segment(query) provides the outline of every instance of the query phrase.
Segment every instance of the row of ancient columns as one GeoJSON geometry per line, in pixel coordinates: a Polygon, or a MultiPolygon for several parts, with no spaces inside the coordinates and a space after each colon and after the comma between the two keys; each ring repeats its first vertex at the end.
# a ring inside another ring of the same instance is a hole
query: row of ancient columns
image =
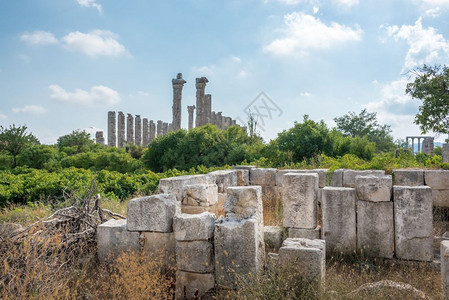
{"type": "Polygon", "coordinates": [[[406,139],[406,150],[408,149],[409,145],[409,140],[411,140],[411,147],[413,154],[415,151],[415,139],[417,139],[417,152],[422,152],[431,155],[434,153],[434,139],[433,137],[419,136],[407,136],[406,139]],[[422,141],[422,150],[421,147],[421,139],[422,141]]]}

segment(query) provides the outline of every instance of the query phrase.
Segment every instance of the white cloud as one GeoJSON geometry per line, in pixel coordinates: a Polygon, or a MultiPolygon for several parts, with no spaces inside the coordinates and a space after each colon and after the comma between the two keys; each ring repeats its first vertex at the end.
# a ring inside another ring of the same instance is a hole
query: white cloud
{"type": "Polygon", "coordinates": [[[284,21],[286,28],[282,30],[284,33],[284,37],[274,40],[263,49],[276,55],[295,56],[302,56],[307,55],[310,51],[317,50],[328,49],[348,42],[359,41],[361,40],[363,32],[358,25],[353,29],[344,25],[333,22],[328,26],[313,16],[305,14],[301,12],[294,12],[284,16],[284,21]]]}
{"type": "Polygon", "coordinates": [[[231,56],[231,58],[234,62],[239,63],[241,63],[241,58],[240,58],[236,56],[231,56]]]}
{"type": "Polygon", "coordinates": [[[36,115],[40,115],[46,113],[47,110],[44,107],[36,105],[25,105],[24,107],[20,108],[12,108],[12,111],[15,113],[26,113],[36,115]]]}
{"type": "Polygon", "coordinates": [[[63,44],[64,42],[64,47],[71,51],[77,52],[81,52],[89,56],[94,57],[102,55],[107,56],[118,56],[124,54],[126,51],[125,47],[116,40],[118,36],[110,31],[104,30],[94,30],[88,33],[83,33],[78,31],[72,32],[62,38],[63,44]]]}
{"type": "Polygon", "coordinates": [[[441,12],[440,8],[438,7],[434,8],[427,9],[425,12],[425,15],[430,17],[435,18],[439,16],[441,12]]]}
{"type": "Polygon", "coordinates": [[[320,8],[316,6],[314,6],[313,9],[313,14],[317,14],[318,13],[320,8]]]}
{"type": "Polygon", "coordinates": [[[390,26],[386,27],[387,35],[394,38],[395,41],[402,40],[406,41],[409,46],[409,49],[406,55],[404,65],[405,70],[424,64],[439,63],[445,63],[441,60],[447,60],[449,53],[449,41],[445,39],[442,34],[438,34],[434,28],[432,27],[423,28],[422,23],[422,18],[419,18],[414,25],[390,26]]]}
{"type": "Polygon", "coordinates": [[[302,92],[301,91],[300,96],[304,97],[308,97],[312,96],[312,94],[308,92],[302,92]]]}
{"type": "Polygon", "coordinates": [[[300,3],[304,1],[302,0],[277,0],[280,2],[287,5],[295,5],[300,3]]]}
{"type": "Polygon", "coordinates": [[[118,92],[108,87],[100,85],[101,86],[93,86],[90,91],[86,91],[81,89],[76,89],[75,92],[68,92],[61,87],[57,85],[50,85],[49,87],[52,92],[53,93],[49,96],[53,99],[60,102],[86,106],[101,105],[106,105],[108,106],[113,105],[121,101],[121,98],[118,92]]]}
{"type": "Polygon", "coordinates": [[[7,116],[3,114],[0,112],[0,120],[4,120],[7,119],[7,116]]]}
{"type": "Polygon", "coordinates": [[[334,0],[334,3],[340,6],[347,8],[351,8],[351,7],[359,4],[359,0],[334,0]]]}
{"type": "Polygon", "coordinates": [[[43,45],[56,44],[59,42],[58,41],[53,34],[54,33],[43,31],[35,31],[32,33],[24,33],[20,38],[22,41],[27,43],[31,45],[43,45]]]}
{"type": "Polygon", "coordinates": [[[419,1],[421,2],[428,5],[435,6],[449,6],[449,0],[423,0],[419,1]]]}
{"type": "Polygon", "coordinates": [[[377,85],[379,83],[377,79],[376,79],[371,82],[373,85],[377,85]]]}
{"type": "Polygon", "coordinates": [[[83,7],[93,7],[97,9],[100,14],[102,13],[102,6],[100,4],[96,3],[96,0],[77,0],[78,4],[83,7]]]}

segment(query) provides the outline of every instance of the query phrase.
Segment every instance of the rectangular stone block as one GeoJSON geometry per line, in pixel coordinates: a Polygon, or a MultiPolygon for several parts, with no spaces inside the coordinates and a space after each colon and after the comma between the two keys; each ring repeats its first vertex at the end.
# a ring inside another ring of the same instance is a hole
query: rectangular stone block
{"type": "Polygon", "coordinates": [[[325,187],[322,191],[322,237],[326,242],[327,250],[346,253],[353,253],[356,249],[356,193],[354,188],[325,187]]]}
{"type": "Polygon", "coordinates": [[[321,235],[321,226],[317,226],[315,229],[311,229],[293,228],[288,228],[288,238],[303,238],[312,240],[316,239],[320,239],[321,235]]]}
{"type": "Polygon", "coordinates": [[[181,271],[176,271],[176,285],[175,298],[180,300],[189,299],[212,299],[212,290],[214,289],[215,283],[214,274],[201,274],[189,272],[181,271]]]}
{"type": "Polygon", "coordinates": [[[215,184],[215,178],[213,175],[205,174],[199,175],[187,175],[168,178],[160,179],[159,184],[159,189],[160,193],[166,194],[170,194],[172,193],[176,195],[176,199],[180,202],[182,201],[183,192],[183,188],[185,185],[204,184],[215,184]]]}
{"type": "Polygon", "coordinates": [[[422,170],[410,169],[394,169],[393,172],[394,185],[403,186],[423,186],[424,184],[424,171],[422,170]]]}
{"type": "Polygon", "coordinates": [[[357,195],[359,200],[375,202],[380,202],[384,201],[388,202],[391,200],[392,188],[392,175],[378,176],[371,176],[373,175],[366,176],[362,176],[358,175],[355,179],[355,183],[357,195]]]}
{"type": "Polygon", "coordinates": [[[128,203],[127,224],[127,230],[132,231],[143,231],[166,232],[173,232],[173,217],[181,212],[181,208],[174,195],[172,194],[160,194],[139,198],[134,198],[128,203]]]}
{"type": "Polygon", "coordinates": [[[284,239],[284,228],[281,226],[264,226],[264,239],[266,246],[267,247],[271,249],[279,249],[281,246],[284,239]]]}
{"type": "Polygon", "coordinates": [[[236,170],[237,176],[237,186],[248,186],[249,184],[249,170],[236,170]]]}
{"type": "Polygon", "coordinates": [[[235,170],[217,170],[219,171],[210,172],[209,174],[213,176],[215,176],[216,184],[218,187],[218,192],[221,193],[225,193],[228,187],[237,186],[238,184],[237,175],[237,171],[235,170]]]}
{"type": "Polygon", "coordinates": [[[330,186],[335,187],[343,187],[343,173],[344,169],[337,169],[333,172],[330,186]]]}
{"type": "Polygon", "coordinates": [[[402,259],[424,261],[431,261],[433,258],[433,216],[432,191],[430,187],[426,186],[415,187],[403,186],[393,186],[395,233],[395,243],[396,257],[402,259]]]}
{"type": "Polygon", "coordinates": [[[96,235],[98,255],[100,262],[104,262],[109,260],[113,260],[123,253],[129,250],[137,253],[140,249],[139,239],[140,233],[127,231],[126,226],[126,220],[116,220],[112,219],[98,226],[96,235]]]}
{"type": "Polygon", "coordinates": [[[176,256],[177,266],[178,270],[200,273],[213,273],[214,269],[213,247],[211,243],[207,241],[201,241],[179,242],[179,240],[176,244],[176,256]]]}
{"type": "Polygon", "coordinates": [[[161,262],[161,268],[166,272],[172,270],[176,267],[175,250],[176,242],[175,238],[174,233],[149,232],[142,232],[143,244],[143,250],[149,260],[156,260],[161,262]]]}
{"type": "Polygon", "coordinates": [[[283,226],[286,227],[313,229],[317,226],[317,207],[318,185],[318,174],[292,173],[288,173],[284,175],[282,190],[283,208],[283,226]]]}
{"type": "Polygon", "coordinates": [[[442,286],[443,292],[442,290],[443,298],[445,299],[449,299],[449,241],[446,240],[441,242],[440,250],[441,256],[441,270],[442,286]]]}
{"type": "Polygon", "coordinates": [[[379,202],[357,201],[357,248],[367,255],[372,257],[393,258],[394,240],[393,204],[393,202],[379,202]]]}
{"type": "Polygon", "coordinates": [[[285,174],[290,173],[307,173],[305,174],[315,173],[318,175],[319,179],[319,188],[323,188],[325,186],[327,173],[328,169],[287,169],[283,170],[278,170],[276,178],[276,185],[278,186],[282,186],[283,182],[283,178],[285,174]]]}
{"type": "Polygon", "coordinates": [[[197,184],[193,185],[185,185],[183,188],[182,204],[192,206],[208,206],[215,205],[218,201],[218,190],[216,184],[197,184]]]}
{"type": "Polygon", "coordinates": [[[449,190],[438,190],[434,189],[432,190],[433,200],[433,205],[436,207],[440,207],[449,208],[449,190]]]}
{"type": "Polygon", "coordinates": [[[200,214],[206,212],[212,213],[213,214],[218,215],[220,211],[220,207],[218,203],[217,204],[209,206],[194,206],[182,205],[181,208],[181,212],[184,214],[200,214]]]}
{"type": "Polygon", "coordinates": [[[429,186],[433,189],[437,189],[441,190],[445,189],[449,189],[449,170],[425,170],[424,173],[424,177],[425,185],[429,186]]]}
{"type": "Polygon", "coordinates": [[[276,184],[276,175],[277,169],[273,168],[252,168],[250,171],[250,185],[256,185],[265,186],[263,185],[271,186],[275,186],[276,184]]]}
{"type": "Polygon", "coordinates": [[[364,176],[372,175],[373,176],[384,176],[386,171],[382,170],[353,170],[345,169],[343,172],[343,186],[346,187],[355,188],[355,178],[357,175],[364,176]]]}
{"type": "Polygon", "coordinates": [[[262,186],[262,198],[263,204],[270,204],[281,203],[282,201],[282,187],[274,186],[262,186]]]}
{"type": "Polygon", "coordinates": [[[215,215],[209,212],[205,212],[200,214],[181,214],[174,217],[174,221],[173,226],[175,237],[177,241],[195,241],[202,240],[207,241],[213,237],[215,224],[215,215]]]}
{"type": "Polygon", "coordinates": [[[252,165],[241,165],[237,166],[234,166],[233,169],[236,170],[245,170],[249,171],[254,168],[256,168],[256,166],[252,165]]]}
{"type": "Polygon", "coordinates": [[[227,190],[227,198],[224,204],[225,213],[226,217],[231,217],[236,218],[240,220],[250,218],[254,216],[258,218],[263,219],[262,195],[262,188],[259,186],[248,186],[246,187],[229,187],[227,190]]]}

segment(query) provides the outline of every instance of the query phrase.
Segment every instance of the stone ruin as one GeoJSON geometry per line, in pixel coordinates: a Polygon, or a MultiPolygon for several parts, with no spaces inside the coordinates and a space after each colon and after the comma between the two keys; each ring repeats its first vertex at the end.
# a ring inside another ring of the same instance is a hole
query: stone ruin
{"type": "MultiPolygon", "coordinates": [[[[257,168],[250,166],[237,166],[232,170],[215,171],[207,174],[160,179],[159,190],[160,194],[133,199],[129,202],[127,220],[111,220],[99,226],[97,234],[99,260],[106,261],[112,259],[127,249],[144,252],[150,257],[162,254],[163,260],[162,268],[176,267],[176,299],[210,297],[216,289],[235,289],[237,281],[254,274],[261,274],[267,270],[278,268],[321,289],[325,279],[325,258],[333,253],[352,255],[360,251],[369,256],[394,262],[398,260],[432,262],[435,256],[433,229],[433,207],[449,207],[449,170],[435,170],[396,169],[391,176],[380,170],[367,170],[361,171],[340,169],[330,172],[326,169],[302,170],[284,170],[257,168]],[[283,226],[263,226],[263,201],[278,201],[283,207],[283,226]],[[215,217],[224,210],[224,216],[215,217]]],[[[441,247],[441,264],[445,293],[449,298],[449,238],[444,238],[441,247]]]]}
{"type": "MultiPolygon", "coordinates": [[[[176,78],[172,79],[173,93],[172,118],[171,123],[160,120],[154,121],[147,118],[142,119],[140,115],[127,114],[125,128],[125,115],[120,110],[117,115],[115,111],[108,111],[108,133],[107,146],[124,148],[126,144],[133,144],[146,147],[155,138],[176,130],[181,129],[182,111],[182,91],[183,87],[186,82],[182,77],[182,73],[178,73],[176,78]]],[[[196,78],[196,104],[187,106],[188,118],[188,130],[208,124],[216,125],[219,129],[224,130],[230,126],[237,125],[236,121],[230,117],[223,116],[221,112],[212,111],[212,96],[209,94],[205,94],[205,88],[208,81],[207,77],[196,78]],[[194,115],[196,109],[196,117],[194,115]]],[[[96,131],[96,143],[101,144],[105,144],[102,131],[96,131]]]]}

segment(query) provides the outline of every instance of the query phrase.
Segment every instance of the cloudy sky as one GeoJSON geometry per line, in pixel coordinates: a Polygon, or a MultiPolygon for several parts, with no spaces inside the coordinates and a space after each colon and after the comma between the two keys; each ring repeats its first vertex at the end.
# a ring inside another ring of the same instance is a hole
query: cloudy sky
{"type": "Polygon", "coordinates": [[[213,109],[246,122],[248,108],[261,115],[261,134],[267,140],[276,137],[278,132],[289,128],[305,114],[334,126],[333,119],[350,111],[360,112],[365,107],[371,112],[377,112],[380,122],[391,125],[395,138],[421,134],[413,121],[420,103],[407,97],[404,92],[406,83],[411,80],[407,71],[423,64],[449,64],[449,0],[397,0],[393,1],[343,0],[177,0],[167,1],[133,0],[124,1],[112,0],[16,0],[0,2],[0,125],[25,124],[44,143],[55,143],[57,138],[76,129],[106,129],[107,111],[112,110],[141,115],[150,119],[171,121],[172,90],[171,81],[181,71],[186,82],[183,93],[183,127],[187,126],[187,106],[195,103],[195,78],[205,76],[210,80],[205,91],[212,94],[213,109]],[[256,98],[263,91],[267,96],[256,98]]]}

